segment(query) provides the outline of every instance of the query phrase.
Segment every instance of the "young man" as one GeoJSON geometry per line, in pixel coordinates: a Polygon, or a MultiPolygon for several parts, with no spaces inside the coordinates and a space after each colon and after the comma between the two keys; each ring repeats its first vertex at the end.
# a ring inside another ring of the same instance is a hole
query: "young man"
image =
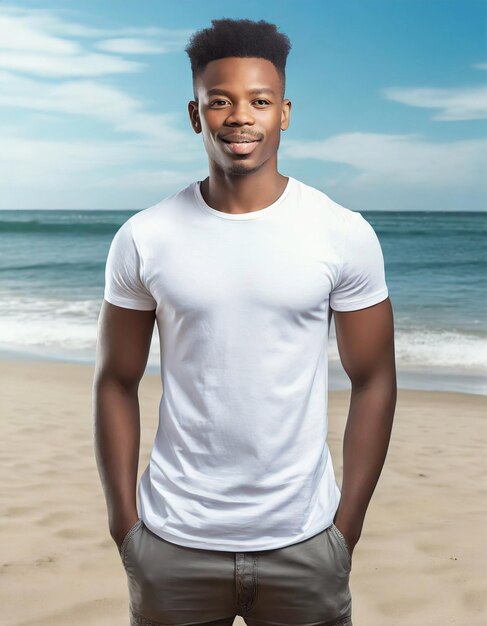
{"type": "Polygon", "coordinates": [[[127,574],[131,625],[231,625],[240,614],[248,626],[350,626],[352,603],[349,582],[353,552],[387,452],[397,398],[392,315],[381,248],[374,230],[360,213],[341,206],[320,191],[276,170],[280,133],[289,127],[291,103],[285,96],[285,65],[291,42],[270,23],[223,19],[193,36],[187,48],[193,74],[194,99],[188,106],[193,131],[201,133],[209,161],[209,175],[133,216],[115,233],[107,259],[105,292],[100,317],[94,396],[96,456],[108,506],[109,527],[127,574]],[[327,442],[327,343],[332,313],[334,317],[341,360],[353,386],[344,443],[343,483],[339,490],[327,442]],[[144,372],[155,321],[159,331],[163,390],[157,432],[149,462],[136,489],[140,431],[138,386],[144,372]]]}

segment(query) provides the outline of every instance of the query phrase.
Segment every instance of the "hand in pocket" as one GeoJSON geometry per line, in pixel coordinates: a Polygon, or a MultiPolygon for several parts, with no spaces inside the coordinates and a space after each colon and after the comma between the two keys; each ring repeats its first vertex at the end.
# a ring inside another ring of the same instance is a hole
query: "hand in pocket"
{"type": "Polygon", "coordinates": [[[125,539],[129,532],[140,519],[136,510],[129,515],[118,520],[116,527],[110,528],[110,533],[120,553],[120,551],[122,546],[125,539]]]}

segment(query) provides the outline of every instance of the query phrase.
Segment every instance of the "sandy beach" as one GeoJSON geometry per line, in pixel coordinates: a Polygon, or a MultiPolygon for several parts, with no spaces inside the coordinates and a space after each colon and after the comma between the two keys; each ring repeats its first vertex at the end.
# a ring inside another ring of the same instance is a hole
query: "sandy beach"
{"type": "MultiPolygon", "coordinates": [[[[0,365],[2,385],[1,434],[2,481],[0,620],[5,626],[116,626],[128,624],[126,576],[108,530],[105,502],[96,466],[93,446],[91,394],[93,366],[58,362],[2,361],[0,365]]],[[[354,626],[484,626],[487,622],[487,480],[487,397],[467,393],[399,390],[392,440],[384,469],[369,508],[361,538],[355,549],[351,579],[354,626]]],[[[146,374],[140,386],[142,430],[139,476],[147,464],[156,429],[161,383],[158,376],[146,374]]],[[[329,399],[330,432],[329,442],[339,485],[342,471],[342,438],[348,410],[349,391],[331,391],[329,399]]],[[[235,626],[245,624],[237,617],[235,626]]]]}

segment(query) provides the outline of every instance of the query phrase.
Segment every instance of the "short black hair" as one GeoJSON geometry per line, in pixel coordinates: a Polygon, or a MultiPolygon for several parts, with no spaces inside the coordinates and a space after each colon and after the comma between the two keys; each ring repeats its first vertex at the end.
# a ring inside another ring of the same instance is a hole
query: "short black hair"
{"type": "Polygon", "coordinates": [[[197,100],[196,89],[196,79],[210,61],[228,57],[257,57],[266,59],[272,62],[276,68],[281,80],[282,91],[281,95],[284,99],[286,78],[285,73],[286,60],[292,46],[288,36],[278,31],[276,25],[263,20],[255,21],[244,19],[221,18],[211,20],[212,27],[201,30],[192,34],[188,44],[185,49],[190,59],[192,72],[194,96],[197,100]]]}

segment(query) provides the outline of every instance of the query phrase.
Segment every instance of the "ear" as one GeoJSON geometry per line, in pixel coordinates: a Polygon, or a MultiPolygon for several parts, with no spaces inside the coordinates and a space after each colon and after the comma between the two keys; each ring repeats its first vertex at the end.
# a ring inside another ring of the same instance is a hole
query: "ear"
{"type": "Polygon", "coordinates": [[[201,124],[199,116],[198,107],[198,102],[194,100],[188,102],[188,111],[191,125],[193,129],[197,134],[201,133],[201,124]]]}
{"type": "Polygon", "coordinates": [[[281,130],[285,130],[289,127],[290,121],[290,115],[292,104],[289,99],[285,99],[282,103],[281,122],[281,130]]]}

